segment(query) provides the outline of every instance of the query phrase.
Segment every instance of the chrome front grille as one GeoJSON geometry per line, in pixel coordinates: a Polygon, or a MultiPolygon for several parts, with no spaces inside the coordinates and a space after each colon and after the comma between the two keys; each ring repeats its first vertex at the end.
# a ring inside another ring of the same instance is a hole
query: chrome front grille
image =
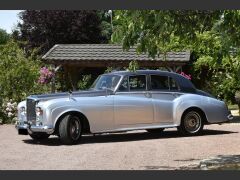
{"type": "Polygon", "coordinates": [[[37,124],[36,123],[36,113],[35,111],[36,101],[32,99],[27,99],[27,111],[26,109],[27,115],[27,121],[31,123],[33,125],[37,124]]]}

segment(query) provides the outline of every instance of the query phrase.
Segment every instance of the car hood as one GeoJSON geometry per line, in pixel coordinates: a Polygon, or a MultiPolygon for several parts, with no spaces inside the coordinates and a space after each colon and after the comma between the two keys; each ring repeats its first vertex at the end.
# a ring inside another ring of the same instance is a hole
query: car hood
{"type": "Polygon", "coordinates": [[[69,97],[69,96],[74,97],[88,97],[99,96],[103,96],[107,94],[106,90],[89,90],[85,91],[75,91],[71,93],[71,96],[69,92],[53,93],[49,94],[33,95],[29,96],[28,99],[33,99],[37,101],[44,101],[53,99],[69,97]]]}

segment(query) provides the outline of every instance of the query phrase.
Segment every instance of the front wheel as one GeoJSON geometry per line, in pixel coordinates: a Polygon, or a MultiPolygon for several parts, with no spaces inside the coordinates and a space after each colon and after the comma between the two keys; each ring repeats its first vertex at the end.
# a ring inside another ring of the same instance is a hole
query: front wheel
{"type": "Polygon", "coordinates": [[[183,115],[180,126],[176,128],[184,135],[197,135],[201,133],[203,129],[204,124],[203,123],[203,115],[200,111],[194,110],[190,110],[192,111],[188,111],[185,113],[183,115]]]}
{"type": "Polygon", "coordinates": [[[77,144],[79,141],[81,137],[82,129],[81,121],[80,121],[79,117],[78,117],[74,115],[66,115],[61,121],[59,125],[59,136],[61,141],[65,144],[71,145],[72,144],[77,144]]]}
{"type": "Polygon", "coordinates": [[[37,133],[35,133],[29,134],[32,139],[36,140],[40,141],[38,140],[43,140],[48,138],[50,135],[45,133],[39,132],[37,133]]]}

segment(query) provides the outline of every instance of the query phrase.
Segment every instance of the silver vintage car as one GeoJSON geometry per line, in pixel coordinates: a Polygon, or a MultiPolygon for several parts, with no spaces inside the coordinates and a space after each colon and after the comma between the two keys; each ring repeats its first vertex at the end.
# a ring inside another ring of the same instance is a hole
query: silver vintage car
{"type": "Polygon", "coordinates": [[[41,95],[33,95],[28,97],[26,101],[23,101],[18,104],[18,124],[15,126],[20,134],[29,134],[33,139],[38,140],[45,139],[52,135],[57,135],[64,144],[75,144],[79,141],[82,134],[93,133],[91,134],[99,133],[129,131],[132,130],[146,130],[150,133],[160,133],[166,128],[171,128],[176,127],[179,131],[185,135],[196,135],[202,132],[204,124],[215,123],[222,123],[231,120],[233,117],[224,102],[215,98],[206,92],[196,89],[190,80],[179,74],[171,72],[155,70],[140,70],[135,72],[123,71],[118,71],[105,74],[99,76],[88,91],[81,91],[69,93],[60,93],[41,95]]]}

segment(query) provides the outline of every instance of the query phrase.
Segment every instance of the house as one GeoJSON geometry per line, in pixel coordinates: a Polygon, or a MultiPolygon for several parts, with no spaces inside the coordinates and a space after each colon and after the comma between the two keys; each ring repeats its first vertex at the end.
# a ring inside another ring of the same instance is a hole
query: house
{"type": "Polygon", "coordinates": [[[164,68],[169,71],[181,71],[183,66],[184,66],[189,62],[190,58],[190,51],[178,52],[168,52],[165,56],[161,55],[154,58],[154,59],[150,57],[146,54],[137,54],[135,47],[131,48],[127,51],[123,51],[122,46],[114,44],[57,44],[48,51],[42,58],[45,63],[53,65],[57,70],[60,66],[65,75],[67,75],[72,82],[73,85],[73,89],[75,89],[78,81],[82,72],[91,72],[91,74],[99,75],[105,71],[107,67],[111,67],[114,69],[120,69],[128,66],[131,61],[136,60],[138,63],[141,69],[160,68],[164,68]]]}

